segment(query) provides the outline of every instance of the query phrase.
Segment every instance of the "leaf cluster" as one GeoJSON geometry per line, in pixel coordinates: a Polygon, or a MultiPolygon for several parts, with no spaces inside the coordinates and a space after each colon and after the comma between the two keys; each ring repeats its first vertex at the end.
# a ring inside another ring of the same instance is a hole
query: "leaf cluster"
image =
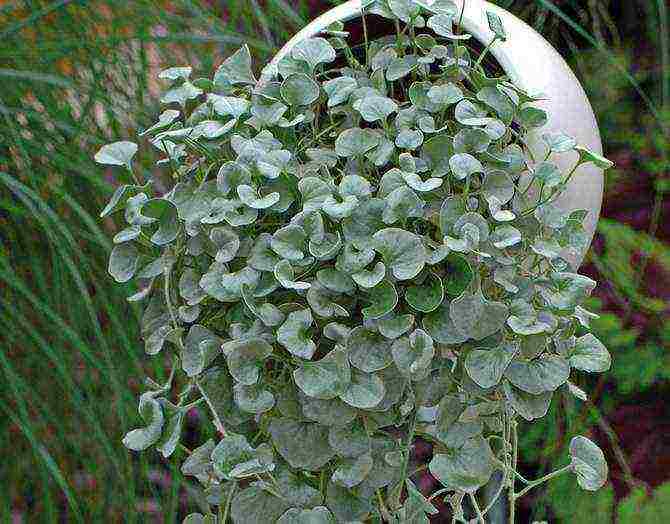
{"type": "MultiPolygon", "coordinates": [[[[128,299],[146,303],[142,326],[146,353],[172,352],[175,364],[165,385],[150,381],[138,408],[145,425],[126,434],[124,445],[138,451],[154,447],[167,458],[178,448],[184,415],[193,405],[205,404],[220,435],[192,451],[181,470],[201,482],[209,501],[237,523],[286,522],[351,522],[376,517],[392,522],[424,522],[436,510],[408,479],[411,444],[418,434],[434,443],[435,454],[428,468],[452,496],[455,515],[464,514],[459,502],[465,494],[474,495],[499,468],[514,491],[516,422],[544,417],[554,394],[585,395],[569,381],[572,371],[603,372],[611,366],[609,353],[593,334],[581,335],[594,315],[581,306],[597,283],[571,269],[565,253],[582,250],[589,239],[582,226],[586,211],[566,212],[554,203],[581,163],[592,162],[604,168],[612,164],[563,135],[542,135],[546,154],[539,160],[527,147],[528,138],[546,123],[548,115],[533,104],[539,99],[505,78],[490,77],[465,44],[471,35],[462,33],[455,4],[448,0],[378,0],[365,3],[367,11],[398,21],[398,34],[365,43],[363,57],[348,45],[342,25],[331,26],[323,36],[304,40],[279,62],[265,68],[259,81],[253,73],[249,49],[244,47],[222,63],[211,78],[192,79],[191,67],[172,67],[158,75],[167,87],[161,101],[170,107],[142,135],[165,156],[159,162],[172,175],[175,184],[163,195],[132,170],[137,144],[123,141],[104,146],[95,157],[99,163],[126,167],[136,182],[119,187],[101,215],[123,214],[127,225],[115,237],[108,270],[117,282],[137,281],[141,290],[128,299]],[[565,153],[577,158],[573,171],[562,174],[554,160],[565,153]]],[[[571,466],[581,487],[591,491],[605,483],[607,468],[599,449],[585,437],[574,438],[571,466]]],[[[495,41],[508,38],[500,19],[488,14],[495,41]]],[[[191,514],[193,523],[212,518],[191,514]]]]}

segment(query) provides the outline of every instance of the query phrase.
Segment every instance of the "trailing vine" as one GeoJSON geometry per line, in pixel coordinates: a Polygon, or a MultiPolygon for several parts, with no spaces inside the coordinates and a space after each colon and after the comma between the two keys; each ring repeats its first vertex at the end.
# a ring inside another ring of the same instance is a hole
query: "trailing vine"
{"type": "Polygon", "coordinates": [[[149,379],[138,408],[145,425],[126,434],[123,444],[138,452],[152,447],[168,458],[179,448],[184,414],[191,408],[207,409],[218,435],[188,453],[181,472],[199,481],[211,511],[186,517],[188,522],[284,523],[376,521],[421,523],[437,511],[430,501],[448,493],[454,522],[483,521],[500,496],[507,497],[511,523],[518,498],[559,474],[574,473],[581,488],[594,491],[606,483],[607,467],[600,449],[583,435],[573,438],[567,465],[535,481],[519,475],[518,427],[545,415],[554,395],[586,396],[569,380],[572,371],[603,372],[611,366],[609,352],[587,329],[594,315],[580,305],[597,284],[570,266],[568,254],[582,251],[590,240],[582,225],[587,211],[566,212],[554,202],[581,165],[592,162],[604,169],[612,164],[565,135],[542,135],[544,156],[536,159],[526,140],[547,122],[548,115],[535,105],[541,95],[527,92],[504,77],[488,77],[483,58],[507,34],[496,14],[487,13],[494,38],[478,57],[465,45],[470,37],[458,25],[460,14],[451,0],[378,0],[365,3],[366,12],[393,20],[398,33],[370,41],[365,23],[363,48],[349,45],[343,25],[331,26],[323,36],[302,41],[288,55],[255,78],[248,47],[240,48],[208,78],[191,79],[192,67],[173,67],[158,74],[168,87],[161,99],[168,107],[153,126],[139,134],[164,156],[158,163],[175,183],[162,195],[132,167],[138,144],[122,141],[104,146],[95,157],[99,163],[126,167],[136,182],[119,187],[101,215],[123,212],[127,226],[116,235],[108,271],[117,282],[137,281],[141,290],[128,300],[145,302],[142,329],[147,355],[170,351],[174,363],[166,384],[149,379]],[[444,488],[426,498],[411,481],[410,452],[417,437],[431,441],[434,452],[428,468],[444,488]],[[503,474],[494,497],[484,500],[479,492],[497,470],[503,474]],[[575,168],[564,174],[554,162],[561,155],[572,155],[575,168]]]}

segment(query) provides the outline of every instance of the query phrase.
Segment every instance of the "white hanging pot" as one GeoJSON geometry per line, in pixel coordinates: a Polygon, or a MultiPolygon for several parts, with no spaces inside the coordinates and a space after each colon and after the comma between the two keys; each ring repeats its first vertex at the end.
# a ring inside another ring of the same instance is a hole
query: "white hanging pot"
{"type": "MultiPolygon", "coordinates": [[[[543,93],[547,98],[535,104],[548,112],[549,118],[547,125],[529,135],[529,147],[536,158],[543,158],[547,150],[541,139],[541,134],[562,132],[575,138],[579,144],[598,154],[602,154],[602,145],[598,127],[592,108],[580,83],[560,54],[536,31],[521,20],[505,10],[482,0],[454,0],[459,10],[463,9],[462,28],[485,46],[490,43],[494,36],[489,27],[486,11],[495,12],[502,20],[508,35],[506,42],[498,41],[490,51],[510,79],[526,91],[543,93]]],[[[590,163],[581,165],[557,202],[566,211],[582,209],[589,211],[584,224],[591,240],[600,214],[603,192],[603,170],[590,163]]],[[[274,57],[273,64],[289,53],[298,42],[315,36],[335,22],[345,22],[361,16],[361,0],[351,0],[328,11],[310,23],[290,40],[274,57]]],[[[576,152],[561,155],[554,161],[563,172],[570,172],[579,157],[576,152]]],[[[576,267],[581,263],[586,251],[586,247],[583,252],[565,257],[576,267]]]]}

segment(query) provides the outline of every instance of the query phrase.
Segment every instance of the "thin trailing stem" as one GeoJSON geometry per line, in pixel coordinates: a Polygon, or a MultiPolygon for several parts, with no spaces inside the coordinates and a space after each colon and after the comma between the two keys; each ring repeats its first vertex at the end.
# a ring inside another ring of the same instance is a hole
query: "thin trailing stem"
{"type": "MultiPolygon", "coordinates": [[[[517,423],[513,418],[509,421],[510,429],[510,435],[512,447],[511,466],[511,471],[516,471],[518,460],[518,446],[517,423]]],[[[513,474],[509,476],[508,496],[509,504],[509,524],[515,524],[515,512],[517,496],[515,494],[515,477],[513,474]]]]}
{"type": "Polygon", "coordinates": [[[513,499],[511,500],[516,500],[522,497],[531,490],[536,487],[546,482],[567,472],[572,470],[572,465],[568,465],[564,467],[554,471],[534,481],[530,482],[527,486],[517,493],[513,495],[513,499]]]}
{"type": "Polygon", "coordinates": [[[216,428],[220,435],[224,436],[226,432],[223,424],[213,404],[206,393],[197,380],[196,379],[195,383],[202,396],[205,400],[212,414],[214,419],[213,421],[216,428]]]}
{"type": "Polygon", "coordinates": [[[195,407],[206,401],[205,400],[203,396],[195,401],[192,402],[182,407],[183,411],[187,411],[195,407]]]}
{"type": "Polygon", "coordinates": [[[127,166],[127,170],[130,174],[136,185],[140,186],[143,185],[141,179],[137,173],[131,168],[127,166]]]}
{"type": "Polygon", "coordinates": [[[507,482],[507,473],[506,471],[495,494],[487,505],[482,511],[482,515],[485,516],[494,506],[499,499],[502,493],[506,486],[507,482]]]}
{"type": "Polygon", "coordinates": [[[484,49],[478,58],[474,65],[473,69],[478,69],[481,65],[484,59],[490,50],[493,46],[498,40],[498,36],[495,36],[492,40],[484,49]]]}
{"type": "Polygon", "coordinates": [[[369,56],[369,46],[368,33],[367,22],[366,18],[365,11],[361,3],[361,14],[363,33],[365,45],[365,63],[366,67],[370,64],[369,56]]]}
{"type": "Polygon", "coordinates": [[[468,493],[471,502],[476,513],[478,522],[481,524],[485,524],[484,516],[481,509],[480,508],[477,500],[475,495],[472,493],[468,493]]]}
{"type": "Polygon", "coordinates": [[[165,299],[171,321],[175,329],[179,328],[178,327],[178,323],[174,311],[172,304],[170,295],[171,291],[171,279],[170,281],[171,273],[171,268],[167,268],[164,274],[164,291],[165,299]]]}

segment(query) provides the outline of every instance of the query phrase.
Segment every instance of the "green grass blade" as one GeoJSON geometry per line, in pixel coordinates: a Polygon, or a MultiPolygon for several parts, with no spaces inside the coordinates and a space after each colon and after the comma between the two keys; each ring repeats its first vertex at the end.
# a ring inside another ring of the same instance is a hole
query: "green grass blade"
{"type": "Polygon", "coordinates": [[[585,29],[578,23],[571,18],[562,10],[549,0],[534,0],[539,4],[547,9],[556,15],[572,29],[596,48],[619,73],[624,76],[642,99],[659,125],[664,131],[668,131],[668,125],[654,102],[644,90],[639,83],[626,68],[622,66],[614,55],[585,29]]]}

